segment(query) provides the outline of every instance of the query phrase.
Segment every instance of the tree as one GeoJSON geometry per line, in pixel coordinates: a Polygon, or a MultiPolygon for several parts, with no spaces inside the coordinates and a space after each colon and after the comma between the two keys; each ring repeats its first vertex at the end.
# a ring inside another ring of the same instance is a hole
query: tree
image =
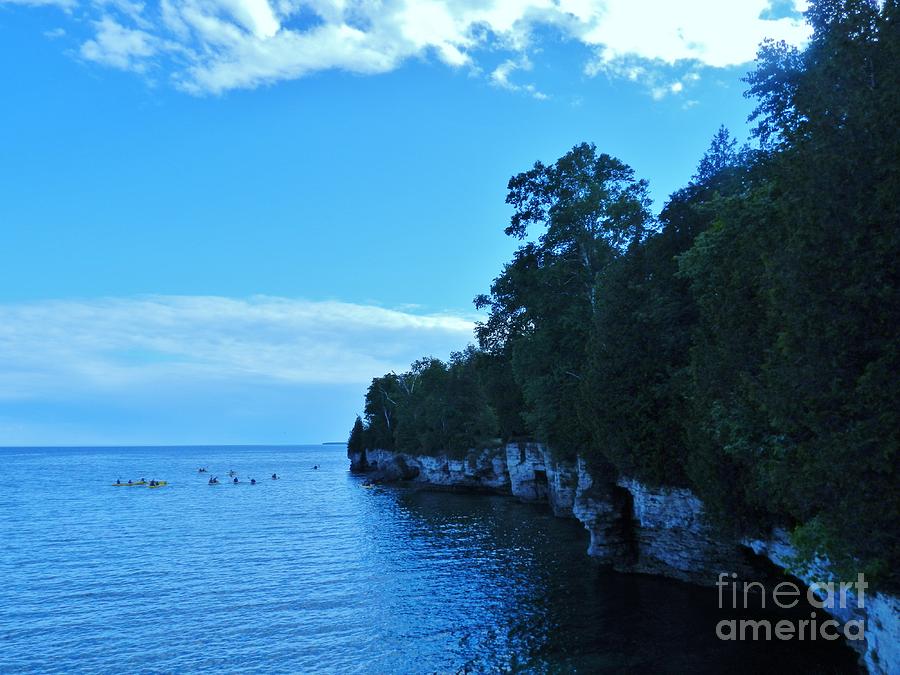
{"type": "Polygon", "coordinates": [[[366,397],[366,443],[371,447],[390,449],[413,454],[464,456],[469,450],[490,447],[499,442],[498,422],[487,392],[480,353],[471,348],[452,354],[449,364],[432,357],[419,359],[412,364],[410,370],[399,374],[393,372],[373,380],[366,397]]]}
{"type": "Polygon", "coordinates": [[[367,447],[372,448],[392,450],[395,446],[395,438],[399,401],[403,392],[400,380],[393,372],[378,378],[374,378],[366,394],[364,408],[367,447]]]}
{"type": "Polygon", "coordinates": [[[748,155],[737,151],[737,145],[725,127],[719,127],[690,184],[672,195],[659,216],[660,228],[607,265],[596,281],[597,302],[588,354],[583,401],[579,407],[592,432],[592,447],[603,454],[620,472],[653,484],[686,485],[689,449],[690,396],[688,365],[697,312],[688,281],[678,275],[677,258],[691,247],[698,235],[708,229],[714,220],[717,202],[743,191],[748,155]]]}
{"type": "Polygon", "coordinates": [[[738,165],[739,161],[739,154],[737,150],[737,141],[731,137],[730,133],[726,127],[721,125],[712,140],[710,147],[704,155],[692,180],[695,185],[708,185],[726,172],[738,165]]]}
{"type": "Polygon", "coordinates": [[[354,454],[362,453],[366,449],[365,442],[365,429],[361,418],[357,416],[349,437],[347,445],[348,456],[354,454]]]}
{"type": "Polygon", "coordinates": [[[691,460],[692,479],[714,509],[762,524],[782,523],[794,527],[803,540],[851,572],[866,564],[868,573],[896,569],[900,551],[894,525],[900,517],[900,498],[896,489],[900,435],[897,380],[884,374],[898,370],[897,331],[900,321],[897,263],[900,257],[900,183],[896,164],[900,156],[898,59],[900,51],[898,2],[814,1],[807,14],[814,34],[803,52],[778,43],[764,43],[756,69],[748,76],[749,94],[758,99],[756,133],[766,150],[749,190],[721,206],[713,225],[681,259],[683,274],[690,280],[701,318],[691,357],[698,433],[691,460]]]}
{"type": "Polygon", "coordinates": [[[515,209],[506,233],[525,241],[475,306],[490,313],[475,329],[480,349],[454,354],[448,364],[431,358],[417,361],[409,372],[374,379],[366,398],[366,435],[378,446],[455,454],[524,432],[548,443],[556,454],[578,455],[647,482],[688,485],[702,497],[710,514],[740,535],[789,526],[802,553],[827,555],[840,575],[864,571],[887,587],[899,587],[900,425],[900,205],[900,0],[817,0],[810,4],[811,43],[802,50],[771,42],[763,44],[755,70],[746,78],[756,107],[758,151],[743,149],[720,127],[689,184],[672,195],[655,223],[648,212],[647,186],[622,162],[581,143],[549,167],[540,163],[509,180],[507,202],[515,209]]]}
{"type": "Polygon", "coordinates": [[[481,347],[492,354],[508,354],[515,380],[520,385],[526,408],[522,415],[528,429],[559,451],[571,453],[587,447],[589,435],[578,414],[586,352],[596,303],[595,286],[599,274],[612,261],[644,238],[652,223],[646,181],[636,180],[631,168],[609,155],[597,153],[594,145],[580,144],[550,166],[537,162],[532,169],[509,179],[507,202],[515,209],[505,233],[525,240],[533,227],[541,230],[537,240],[525,243],[493,284],[490,295],[476,298],[477,308],[489,308],[490,316],[476,330],[481,347]]]}
{"type": "Polygon", "coordinates": [[[633,170],[619,160],[606,154],[597,154],[594,144],[581,143],[549,167],[538,161],[532,169],[509,179],[507,201],[515,210],[505,234],[519,238],[527,239],[529,227],[537,226],[545,229],[539,238],[541,250],[580,267],[580,291],[592,305],[594,300],[594,280],[613,255],[626,251],[632,244],[643,239],[652,220],[649,212],[650,200],[646,181],[635,180],[633,170]]]}

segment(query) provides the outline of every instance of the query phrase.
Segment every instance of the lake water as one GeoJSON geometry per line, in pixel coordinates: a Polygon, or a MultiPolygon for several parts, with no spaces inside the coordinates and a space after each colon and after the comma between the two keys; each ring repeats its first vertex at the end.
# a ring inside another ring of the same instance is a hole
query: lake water
{"type": "Polygon", "coordinates": [[[716,592],[651,577],[616,574],[600,569],[586,554],[587,536],[577,522],[554,519],[544,507],[520,504],[510,498],[432,493],[389,487],[366,489],[350,474],[342,446],[291,447],[0,449],[4,481],[0,496],[0,672],[161,672],[184,671],[371,673],[490,672],[853,672],[855,657],[845,646],[823,642],[724,643],[715,638],[716,592]],[[169,481],[162,489],[112,487],[111,482],[142,477],[169,481]],[[197,467],[206,466],[224,482],[233,467],[243,483],[209,486],[197,467]]]}

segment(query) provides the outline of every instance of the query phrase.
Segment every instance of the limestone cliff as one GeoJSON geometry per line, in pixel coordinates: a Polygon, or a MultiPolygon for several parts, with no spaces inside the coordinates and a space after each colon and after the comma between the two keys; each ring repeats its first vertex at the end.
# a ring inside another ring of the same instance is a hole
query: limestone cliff
{"type": "Polygon", "coordinates": [[[450,489],[490,491],[504,493],[510,493],[510,474],[507,468],[506,453],[503,449],[487,449],[478,451],[471,451],[463,458],[451,458],[444,456],[411,455],[383,450],[366,450],[365,458],[356,460],[356,467],[366,466],[361,470],[370,473],[369,481],[375,483],[393,482],[399,480],[405,480],[424,486],[450,489]]]}
{"type": "MultiPolygon", "coordinates": [[[[865,644],[861,651],[866,668],[872,673],[900,673],[900,597],[881,593],[865,593],[861,600],[852,590],[846,590],[847,600],[842,606],[841,601],[833,602],[834,607],[828,610],[837,619],[844,622],[856,619],[863,619],[866,625],[865,644]]],[[[790,569],[792,573],[807,584],[833,580],[825,560],[802,569],[797,569],[797,552],[791,544],[787,533],[782,530],[775,530],[770,537],[763,539],[751,539],[744,542],[758,554],[765,556],[781,568],[790,569]]],[[[820,600],[827,600],[827,595],[819,592],[820,600]]]]}

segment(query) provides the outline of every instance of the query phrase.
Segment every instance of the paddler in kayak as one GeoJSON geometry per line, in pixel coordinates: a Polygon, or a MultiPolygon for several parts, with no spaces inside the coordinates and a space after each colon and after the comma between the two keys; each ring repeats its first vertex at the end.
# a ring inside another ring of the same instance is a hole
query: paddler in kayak
{"type": "Polygon", "coordinates": [[[209,480],[208,484],[211,485],[218,484],[218,482],[219,482],[217,477],[211,477],[209,480]]]}

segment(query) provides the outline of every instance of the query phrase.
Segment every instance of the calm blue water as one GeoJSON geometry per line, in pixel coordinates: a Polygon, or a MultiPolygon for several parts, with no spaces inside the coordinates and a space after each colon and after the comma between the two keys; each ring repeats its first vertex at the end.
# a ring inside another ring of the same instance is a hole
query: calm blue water
{"type": "Polygon", "coordinates": [[[348,472],[342,446],[308,447],[0,449],[3,483],[0,493],[0,672],[170,672],[174,671],[411,673],[527,671],[532,672],[849,672],[855,659],[847,649],[831,643],[726,644],[714,639],[716,593],[659,579],[610,573],[597,568],[586,555],[586,535],[576,522],[556,520],[545,509],[504,498],[421,492],[394,488],[365,489],[348,472]],[[232,467],[243,481],[255,476],[260,484],[208,486],[201,464],[223,479],[232,467]],[[170,481],[163,489],[111,487],[111,481],[142,476],[170,481]],[[268,478],[274,470],[284,477],[277,482],[268,478]]]}

